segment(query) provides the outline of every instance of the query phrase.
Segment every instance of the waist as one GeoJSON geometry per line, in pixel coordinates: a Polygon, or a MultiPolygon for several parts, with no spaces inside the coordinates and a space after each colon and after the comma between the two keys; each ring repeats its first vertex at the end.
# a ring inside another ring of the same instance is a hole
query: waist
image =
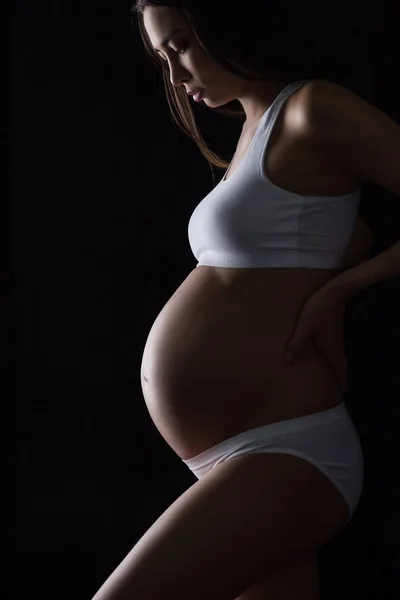
{"type": "Polygon", "coordinates": [[[304,300],[323,284],[332,273],[312,271],[305,273],[272,270],[222,269],[203,267],[194,270],[166,304],[154,323],[148,338],[142,360],[142,387],[146,403],[154,422],[164,437],[179,454],[191,452],[241,430],[331,407],[341,401],[341,395],[335,377],[325,359],[311,343],[306,343],[295,364],[289,367],[283,364],[282,355],[304,300]]]}
{"type": "MultiPolygon", "coordinates": [[[[330,278],[334,276],[331,270],[270,269],[231,269],[202,266],[193,270],[163,308],[153,325],[147,341],[142,365],[147,379],[163,372],[178,370],[195,380],[196,370],[201,377],[224,378],[230,376],[232,380],[242,375],[247,380],[249,376],[267,376],[272,370],[283,368],[282,357],[284,348],[293,332],[295,324],[305,301],[330,278]]],[[[304,346],[304,356],[315,354],[315,348],[304,346]]]]}
{"type": "Polygon", "coordinates": [[[233,295],[236,289],[244,290],[246,286],[252,286],[252,290],[259,294],[268,293],[268,297],[273,297],[280,300],[284,299],[285,292],[297,290],[290,298],[295,307],[297,301],[301,302],[303,297],[309,295],[339,273],[343,269],[339,267],[290,267],[277,265],[269,267],[229,267],[198,264],[189,275],[184,283],[196,279],[208,287],[225,286],[224,290],[233,295]]]}

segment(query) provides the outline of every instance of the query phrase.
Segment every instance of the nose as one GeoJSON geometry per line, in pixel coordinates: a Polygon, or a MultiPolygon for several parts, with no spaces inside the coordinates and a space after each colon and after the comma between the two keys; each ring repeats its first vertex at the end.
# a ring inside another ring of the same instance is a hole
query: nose
{"type": "Polygon", "coordinates": [[[182,85],[184,81],[187,81],[187,77],[181,76],[172,76],[172,74],[171,73],[170,78],[171,84],[175,87],[179,87],[182,85]]]}
{"type": "Polygon", "coordinates": [[[183,83],[184,82],[188,80],[187,73],[181,66],[175,66],[169,65],[170,82],[174,87],[178,87],[182,85],[183,83]]]}

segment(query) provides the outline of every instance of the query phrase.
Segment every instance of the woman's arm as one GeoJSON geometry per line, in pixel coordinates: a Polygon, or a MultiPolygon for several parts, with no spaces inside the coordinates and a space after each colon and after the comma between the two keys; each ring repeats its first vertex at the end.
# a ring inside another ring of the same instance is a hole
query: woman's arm
{"type": "Polygon", "coordinates": [[[369,228],[361,217],[358,216],[355,223],[352,237],[344,253],[342,265],[339,271],[345,271],[369,259],[371,255],[373,244],[373,236],[369,228]]]}

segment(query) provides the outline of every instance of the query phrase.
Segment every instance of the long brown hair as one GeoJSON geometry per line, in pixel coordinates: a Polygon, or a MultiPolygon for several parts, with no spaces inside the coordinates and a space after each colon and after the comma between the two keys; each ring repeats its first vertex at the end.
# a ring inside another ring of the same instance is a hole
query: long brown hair
{"type": "MultiPolygon", "coordinates": [[[[227,70],[247,80],[283,82],[327,77],[327,68],[321,64],[321,53],[313,49],[302,33],[288,20],[280,0],[268,3],[264,0],[243,0],[238,12],[234,3],[223,0],[136,0],[131,10],[132,16],[137,15],[139,29],[146,51],[156,68],[161,68],[167,100],[174,120],[183,132],[194,140],[210,165],[225,169],[231,164],[217,155],[207,146],[196,123],[195,116],[188,95],[182,86],[176,87],[171,84],[167,65],[153,49],[143,23],[144,9],[149,6],[165,6],[172,7],[182,12],[192,28],[202,47],[221,65],[227,70]],[[268,65],[265,60],[264,56],[268,56],[268,65]]],[[[223,115],[244,121],[246,117],[242,105],[235,100],[213,110],[223,115]]]]}

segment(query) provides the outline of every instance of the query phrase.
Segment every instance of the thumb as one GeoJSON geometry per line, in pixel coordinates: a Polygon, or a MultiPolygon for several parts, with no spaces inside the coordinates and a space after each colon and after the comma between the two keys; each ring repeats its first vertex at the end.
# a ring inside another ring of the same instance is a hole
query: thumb
{"type": "Polygon", "coordinates": [[[289,349],[285,351],[283,360],[284,364],[289,365],[293,363],[295,357],[293,351],[290,349],[289,349]]]}
{"type": "Polygon", "coordinates": [[[284,364],[289,364],[293,363],[296,357],[298,349],[302,341],[302,337],[298,331],[295,335],[286,346],[284,350],[284,354],[283,358],[284,364]]]}
{"type": "Polygon", "coordinates": [[[287,365],[293,363],[296,357],[300,347],[303,343],[306,337],[302,316],[301,314],[294,327],[294,331],[292,336],[289,340],[284,349],[283,359],[283,363],[287,365]]]}

